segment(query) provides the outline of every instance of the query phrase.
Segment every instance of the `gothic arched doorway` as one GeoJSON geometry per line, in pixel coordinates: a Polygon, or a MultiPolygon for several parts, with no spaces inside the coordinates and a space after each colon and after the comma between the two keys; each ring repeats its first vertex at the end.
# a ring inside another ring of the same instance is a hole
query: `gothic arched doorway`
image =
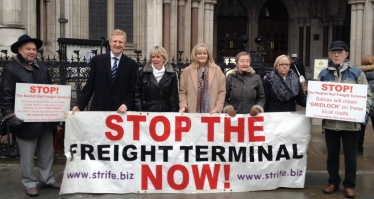
{"type": "Polygon", "coordinates": [[[222,62],[224,57],[234,57],[239,52],[246,50],[244,45],[242,42],[242,36],[247,35],[247,15],[245,10],[245,6],[237,0],[225,0],[222,4],[217,11],[217,62],[222,62]]]}
{"type": "Polygon", "coordinates": [[[287,54],[288,46],[288,30],[289,30],[288,12],[284,4],[279,0],[269,0],[265,2],[260,11],[259,17],[258,28],[258,34],[264,37],[265,42],[265,46],[266,56],[264,56],[264,60],[268,66],[272,66],[274,62],[276,57],[283,54],[287,54]]]}

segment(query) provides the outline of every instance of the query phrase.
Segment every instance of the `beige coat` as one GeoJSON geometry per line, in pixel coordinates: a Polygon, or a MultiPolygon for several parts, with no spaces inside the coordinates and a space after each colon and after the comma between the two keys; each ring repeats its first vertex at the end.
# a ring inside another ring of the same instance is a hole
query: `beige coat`
{"type": "MultiPolygon", "coordinates": [[[[192,113],[196,113],[197,97],[197,68],[190,65],[184,69],[181,75],[180,79],[179,100],[179,104],[180,108],[186,107],[186,112],[192,113]]],[[[220,113],[222,111],[225,99],[226,91],[226,85],[225,76],[221,70],[220,67],[214,64],[209,66],[209,81],[210,103],[210,113],[214,110],[220,113]]]]}

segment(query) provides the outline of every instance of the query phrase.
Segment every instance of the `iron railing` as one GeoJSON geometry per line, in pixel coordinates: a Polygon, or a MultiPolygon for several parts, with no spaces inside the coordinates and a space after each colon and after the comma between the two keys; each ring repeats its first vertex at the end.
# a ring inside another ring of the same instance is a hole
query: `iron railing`
{"type": "MultiPolygon", "coordinates": [[[[65,61],[59,60],[55,57],[52,58],[43,56],[43,51],[38,51],[40,56],[38,58],[39,60],[44,62],[49,70],[52,81],[54,84],[63,85],[72,85],[72,104],[74,104],[82,89],[87,79],[90,66],[91,57],[87,58],[80,59],[78,53],[78,56],[65,61]]],[[[250,52],[252,60],[251,66],[255,69],[256,73],[262,76],[271,69],[266,68],[265,64],[263,62],[263,58],[261,54],[254,52],[250,52]]],[[[182,59],[182,53],[179,53],[179,57],[177,61],[173,58],[170,62],[173,66],[175,70],[178,74],[180,76],[184,68],[190,64],[188,59],[182,59]]],[[[222,63],[224,62],[218,64],[223,72],[226,74],[235,67],[234,60],[228,60],[228,63],[222,63]]],[[[134,51],[138,55],[135,57],[131,57],[137,62],[139,69],[145,66],[148,60],[140,58],[141,51],[134,51]]],[[[0,75],[2,72],[4,66],[10,62],[14,58],[12,57],[0,55],[0,75]]]]}

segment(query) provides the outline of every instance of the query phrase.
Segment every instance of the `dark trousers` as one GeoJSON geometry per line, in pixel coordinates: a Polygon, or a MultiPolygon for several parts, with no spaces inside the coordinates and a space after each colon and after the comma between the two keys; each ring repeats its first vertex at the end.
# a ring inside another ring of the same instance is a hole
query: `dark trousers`
{"type": "Polygon", "coordinates": [[[339,174],[339,167],[340,147],[342,142],[344,156],[345,170],[345,177],[343,183],[344,188],[355,188],[356,180],[357,147],[358,135],[359,131],[337,131],[325,129],[325,136],[328,155],[327,160],[327,169],[329,176],[328,183],[334,185],[338,187],[341,181],[339,174]]]}

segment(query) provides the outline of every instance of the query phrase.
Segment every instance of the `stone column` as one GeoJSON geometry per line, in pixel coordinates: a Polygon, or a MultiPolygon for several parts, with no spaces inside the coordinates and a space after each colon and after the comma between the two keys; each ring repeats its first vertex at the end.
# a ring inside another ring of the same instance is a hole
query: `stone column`
{"type": "Polygon", "coordinates": [[[328,57],[329,40],[329,23],[330,19],[328,18],[322,18],[323,28],[323,39],[322,43],[323,41],[322,48],[323,48],[322,51],[322,57],[328,57]]]}
{"type": "MultiPolygon", "coordinates": [[[[356,45],[355,56],[355,60],[354,64],[356,65],[360,65],[361,63],[362,55],[363,37],[363,18],[364,2],[358,2],[357,7],[356,32],[356,45]]],[[[353,50],[352,53],[354,52],[353,50]]]]}
{"type": "Polygon", "coordinates": [[[199,2],[202,0],[192,0],[192,4],[191,15],[192,19],[191,20],[191,48],[193,48],[198,42],[198,12],[199,2]]]}
{"type": "Polygon", "coordinates": [[[204,3],[204,43],[207,44],[210,51],[213,52],[213,29],[214,11],[214,4],[217,2],[214,0],[205,0],[204,3]]]}
{"type": "MultiPolygon", "coordinates": [[[[365,12],[364,10],[365,19],[364,23],[366,28],[364,34],[363,33],[364,37],[363,50],[363,55],[372,55],[374,51],[373,50],[373,45],[374,37],[373,39],[374,25],[374,20],[373,9],[374,7],[372,3],[370,3],[370,1],[366,1],[368,2],[365,5],[365,12]]],[[[371,1],[372,2],[374,3],[374,0],[371,1]]]]}
{"type": "Polygon", "coordinates": [[[178,13],[178,18],[177,32],[177,36],[178,48],[177,46],[178,51],[184,51],[184,24],[185,18],[184,20],[185,14],[185,0],[178,0],[178,7],[177,5],[178,13]]]}
{"type": "Polygon", "coordinates": [[[147,57],[148,57],[152,48],[157,45],[162,45],[162,39],[163,39],[162,35],[163,29],[162,25],[163,19],[162,20],[163,14],[162,15],[163,6],[163,2],[158,0],[147,0],[146,11],[146,47],[147,51],[143,55],[147,57]]]}
{"type": "Polygon", "coordinates": [[[170,9],[171,4],[170,0],[164,0],[163,3],[164,3],[163,6],[163,44],[162,44],[166,51],[170,54],[170,18],[170,9]]]}
{"type": "MultiPolygon", "coordinates": [[[[351,4],[351,24],[350,41],[350,52],[354,52],[355,52],[356,48],[355,49],[356,43],[356,36],[357,12],[357,6],[353,1],[349,1],[349,4],[351,4]]],[[[350,61],[352,64],[355,63],[355,54],[353,53],[349,56],[350,61]]]]}
{"type": "Polygon", "coordinates": [[[304,62],[304,58],[303,60],[304,54],[304,19],[300,18],[298,18],[299,28],[299,47],[298,54],[299,52],[298,56],[300,60],[304,62]]]}
{"type": "Polygon", "coordinates": [[[3,21],[0,25],[0,45],[4,50],[4,48],[8,48],[9,49],[8,54],[8,56],[12,54],[10,50],[10,46],[23,34],[25,34],[25,28],[21,20],[21,14],[22,10],[21,9],[21,5],[22,1],[20,0],[3,0],[2,3],[2,17],[3,21]]]}
{"type": "Polygon", "coordinates": [[[105,39],[109,40],[112,32],[114,29],[115,18],[114,13],[114,0],[107,0],[107,38],[105,39]]]}
{"type": "Polygon", "coordinates": [[[68,19],[65,18],[65,0],[60,0],[60,19],[59,17],[58,21],[60,24],[60,36],[61,38],[65,38],[66,36],[66,32],[65,27],[67,22],[68,24],[68,19]]]}
{"type": "Polygon", "coordinates": [[[305,46],[305,61],[303,61],[306,66],[310,66],[310,54],[311,38],[311,20],[312,19],[308,18],[306,19],[305,20],[306,32],[306,36],[305,41],[306,39],[305,46]]]}

